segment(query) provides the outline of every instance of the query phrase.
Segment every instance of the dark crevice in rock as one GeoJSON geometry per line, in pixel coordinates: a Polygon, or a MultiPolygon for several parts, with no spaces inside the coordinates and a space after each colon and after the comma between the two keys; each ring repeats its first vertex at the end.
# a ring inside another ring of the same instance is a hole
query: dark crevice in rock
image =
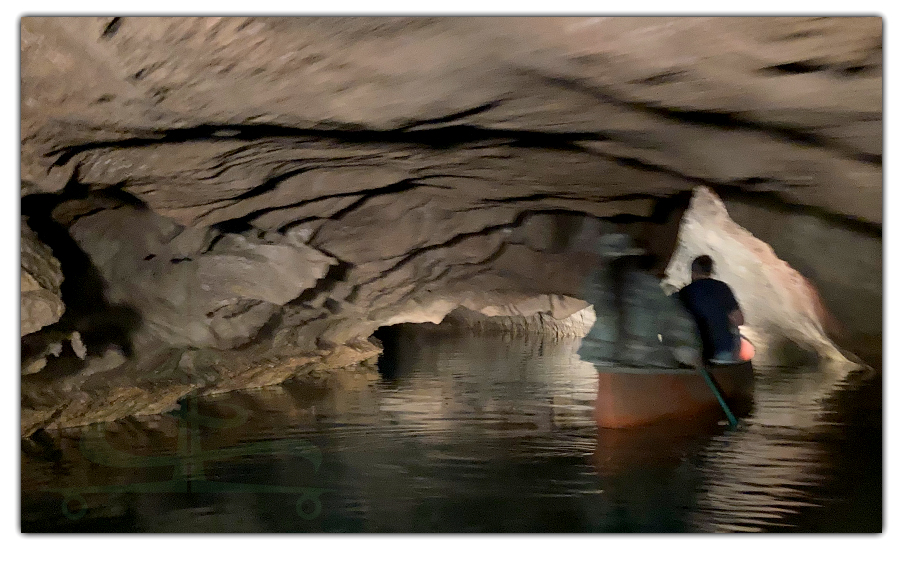
{"type": "Polygon", "coordinates": [[[342,308],[340,304],[337,300],[331,298],[327,298],[324,303],[324,307],[329,313],[333,314],[337,314],[341,312],[342,308]]]}
{"type": "MultiPolygon", "coordinates": [[[[440,248],[450,247],[463,241],[475,237],[480,237],[505,229],[515,228],[521,226],[524,221],[527,213],[524,211],[517,215],[513,221],[490,226],[475,232],[460,233],[443,242],[431,245],[420,247],[409,251],[404,257],[391,267],[382,271],[377,277],[384,277],[401,268],[424,253],[440,248]]],[[[362,283],[369,283],[376,278],[372,278],[362,283]]]]}
{"type": "Polygon", "coordinates": [[[61,295],[67,308],[58,322],[22,339],[22,354],[25,358],[33,347],[41,347],[50,333],[78,331],[89,354],[99,353],[111,346],[118,346],[128,358],[133,355],[131,336],[140,326],[142,321],[138,312],[132,307],[110,303],[106,298],[106,283],[102,276],[65,227],[54,220],[51,214],[58,204],[73,196],[77,199],[88,190],[85,186],[70,183],[61,194],[32,194],[21,199],[22,214],[28,217],[28,225],[51,250],[60,263],[64,278],[60,287],[61,295]]]}
{"type": "Polygon", "coordinates": [[[709,111],[697,111],[653,105],[649,103],[624,100],[603,91],[597,86],[591,85],[579,80],[565,77],[548,75],[531,69],[522,69],[523,73],[532,78],[536,78],[561,88],[575,90],[590,95],[601,101],[631,110],[645,113],[671,120],[684,122],[692,125],[716,127],[725,130],[735,130],[742,129],[760,132],[792,143],[829,149],[856,160],[882,166],[882,155],[865,153],[854,151],[829,139],[817,135],[809,131],[750,120],[737,113],[709,111]]]}
{"type": "Polygon", "coordinates": [[[138,147],[202,141],[211,142],[253,141],[286,138],[294,140],[329,140],[350,144],[382,144],[450,148],[492,141],[504,144],[514,143],[518,146],[571,149],[573,142],[587,140],[606,140],[605,136],[594,133],[560,133],[486,128],[470,125],[452,125],[422,130],[395,129],[391,130],[375,130],[356,127],[349,129],[308,129],[274,125],[252,124],[207,124],[187,128],[144,131],[132,130],[133,137],[106,141],[102,140],[67,146],[46,152],[45,157],[56,157],[53,166],[63,166],[76,156],[85,152],[98,149],[138,147]],[[222,136],[223,131],[229,132],[227,137],[222,136]]]}
{"type": "MultiPolygon", "coordinates": [[[[614,160],[624,165],[639,169],[667,174],[698,185],[705,185],[716,190],[720,194],[737,194],[755,200],[764,200],[778,205],[785,211],[791,210],[817,216],[828,221],[837,226],[841,226],[881,237],[882,225],[812,206],[789,201],[781,193],[765,188],[771,182],[763,178],[751,177],[728,183],[714,181],[704,178],[686,175],[664,167],[644,162],[634,158],[625,158],[608,155],[595,149],[587,149],[593,154],[614,160]],[[763,187],[758,190],[756,186],[763,187]]],[[[644,197],[659,197],[648,194],[644,197]]]]}
{"type": "Polygon", "coordinates": [[[853,78],[865,73],[877,71],[878,67],[874,65],[861,64],[846,66],[838,66],[807,60],[764,67],[760,69],[762,73],[776,75],[787,75],[806,74],[820,72],[828,72],[849,78],[853,78]]]}
{"type": "Polygon", "coordinates": [[[383,349],[377,360],[377,368],[382,377],[389,381],[395,379],[399,373],[399,368],[401,356],[400,351],[401,334],[406,323],[401,324],[378,327],[369,339],[371,341],[383,349]]]}
{"type": "Polygon", "coordinates": [[[107,24],[101,34],[101,39],[109,39],[117,33],[121,26],[123,22],[123,17],[113,17],[107,24]]]}
{"type": "Polygon", "coordinates": [[[244,351],[252,348],[257,347],[261,344],[272,342],[277,331],[280,327],[284,316],[284,309],[279,309],[263,324],[252,339],[246,343],[238,346],[232,349],[239,351],[244,351]]]}
{"type": "MultiPolygon", "coordinates": [[[[246,200],[263,194],[273,189],[280,183],[287,179],[298,175],[312,169],[301,166],[297,167],[267,179],[265,182],[249,190],[231,198],[230,201],[236,202],[246,200]]],[[[198,218],[202,218],[216,210],[210,210],[199,215],[198,218]]]]}
{"type": "Polygon", "coordinates": [[[262,303],[262,301],[254,299],[238,298],[236,301],[227,303],[216,308],[206,313],[207,318],[218,316],[225,319],[229,319],[237,317],[243,314],[262,303]]]}
{"type": "Polygon", "coordinates": [[[679,71],[668,71],[652,75],[652,76],[641,78],[637,80],[631,81],[631,83],[649,85],[653,86],[654,85],[664,84],[679,81],[686,73],[683,71],[679,71]]]}
{"type": "Polygon", "coordinates": [[[680,216],[688,208],[693,191],[682,191],[671,196],[657,199],[653,210],[648,220],[655,223],[665,223],[671,221],[674,215],[679,215],[676,223],[680,223],[680,216]]]}
{"type": "Polygon", "coordinates": [[[211,242],[208,246],[208,248],[212,248],[219,239],[226,233],[235,234],[245,234],[256,231],[255,229],[248,221],[248,217],[240,217],[216,223],[213,227],[220,232],[211,242]]]}
{"type": "MultiPolygon", "coordinates": [[[[402,181],[379,188],[362,191],[363,197],[355,202],[332,215],[330,219],[337,221],[359,208],[373,198],[388,194],[396,194],[413,190],[419,187],[413,180],[402,180],[402,181]]],[[[342,195],[357,195],[351,193],[342,195]]],[[[314,236],[311,240],[315,240],[314,236]]]]}
{"type": "Polygon", "coordinates": [[[847,76],[854,77],[861,74],[868,73],[872,73],[876,71],[879,67],[872,65],[852,65],[839,69],[837,73],[847,76]]]}
{"type": "MultiPolygon", "coordinates": [[[[446,178],[467,179],[471,179],[482,180],[480,176],[473,174],[447,173],[437,173],[435,174],[431,174],[419,176],[409,179],[418,182],[416,183],[424,184],[430,180],[446,178]]],[[[427,184],[432,187],[442,187],[432,184],[427,184]]]]}
{"type": "Polygon", "coordinates": [[[548,133],[529,131],[518,131],[518,136],[509,140],[505,145],[513,148],[536,149],[540,149],[571,152],[583,152],[583,149],[576,144],[579,141],[598,141],[611,140],[606,136],[599,133],[548,133]],[[558,136],[556,138],[548,137],[548,135],[558,136]]]}
{"type": "Polygon", "coordinates": [[[725,202],[730,200],[739,201],[753,205],[766,207],[788,215],[803,215],[815,217],[837,228],[865,235],[881,238],[884,234],[882,225],[864,221],[832,212],[816,207],[787,201],[781,194],[774,192],[763,192],[729,186],[724,189],[717,190],[717,194],[725,202]]]}
{"type": "MultiPolygon", "coordinates": [[[[364,196],[360,199],[329,217],[322,217],[312,216],[290,223],[278,230],[283,233],[290,228],[304,222],[319,218],[338,219],[362,205],[372,197],[410,190],[420,186],[415,183],[415,179],[410,179],[378,188],[338,193],[313,198],[286,205],[263,207],[237,218],[214,224],[215,228],[223,225],[234,224],[246,225],[246,228],[251,228],[248,222],[270,212],[280,210],[292,208],[301,208],[306,205],[326,200],[354,196],[364,196]]],[[[275,187],[267,182],[268,189],[275,187]]],[[[201,217],[209,213],[204,213],[201,217]]]]}
{"type": "Polygon", "coordinates": [[[830,68],[828,65],[820,64],[807,60],[780,64],[761,68],[761,72],[772,74],[802,74],[826,71],[830,68]]]}
{"type": "MultiPolygon", "coordinates": [[[[318,296],[330,293],[338,284],[346,281],[353,264],[345,262],[338,261],[338,263],[330,266],[325,276],[319,279],[314,287],[306,289],[297,297],[286,304],[286,308],[294,306],[302,306],[313,300],[318,296]]],[[[322,253],[327,255],[327,251],[322,253]]]]}
{"type": "Polygon", "coordinates": [[[640,266],[661,278],[677,246],[678,236],[682,218],[688,208],[692,195],[692,191],[683,191],[668,197],[658,198],[649,217],[644,217],[622,214],[604,218],[608,222],[617,226],[632,237],[636,245],[647,253],[640,266]]]}
{"type": "Polygon", "coordinates": [[[410,132],[420,130],[426,130],[435,125],[443,127],[448,123],[476,115],[495,108],[500,104],[502,100],[497,100],[472,108],[447,115],[439,118],[416,121],[409,125],[398,128],[398,131],[410,132]]]}
{"type": "MultiPolygon", "coordinates": [[[[585,201],[586,198],[572,195],[551,193],[543,193],[541,194],[532,194],[525,196],[514,196],[502,198],[493,198],[481,199],[480,201],[486,203],[517,203],[538,202],[550,200],[560,200],[585,201]]],[[[654,197],[647,194],[628,194],[626,195],[616,196],[587,200],[590,201],[611,202],[616,201],[631,201],[651,199],[654,197]]],[[[567,210],[560,210],[557,212],[564,212],[567,210]]]]}
{"type": "MultiPolygon", "coordinates": [[[[290,230],[301,225],[327,218],[316,216],[308,216],[288,223],[277,229],[277,233],[284,234],[290,230]]],[[[269,211],[281,208],[270,208],[269,211]]],[[[317,230],[312,232],[313,236],[317,230]]]]}

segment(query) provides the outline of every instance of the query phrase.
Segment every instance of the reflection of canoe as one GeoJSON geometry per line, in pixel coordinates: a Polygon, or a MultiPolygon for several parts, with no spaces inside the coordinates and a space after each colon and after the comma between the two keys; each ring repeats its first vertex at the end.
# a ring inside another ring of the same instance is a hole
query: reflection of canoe
{"type": "Polygon", "coordinates": [[[703,413],[689,418],[681,418],[676,425],[670,420],[663,419],[640,426],[626,429],[612,428],[597,428],[597,445],[591,460],[599,474],[617,474],[661,468],[674,468],[682,464],[685,456],[698,451],[707,444],[710,437],[721,433],[723,429],[717,423],[722,417],[722,411],[709,409],[703,413]]]}
{"type": "MultiPolygon", "coordinates": [[[[714,394],[699,371],[694,369],[610,368],[598,369],[598,393],[595,405],[595,419],[601,428],[621,428],[641,425],[665,418],[695,416],[712,409],[721,409],[714,394]]],[[[707,367],[726,401],[735,413],[745,412],[752,398],[754,377],[751,363],[749,359],[741,363],[733,364],[715,364],[707,367]]],[[[752,352],[741,357],[752,356],[752,352]]]]}

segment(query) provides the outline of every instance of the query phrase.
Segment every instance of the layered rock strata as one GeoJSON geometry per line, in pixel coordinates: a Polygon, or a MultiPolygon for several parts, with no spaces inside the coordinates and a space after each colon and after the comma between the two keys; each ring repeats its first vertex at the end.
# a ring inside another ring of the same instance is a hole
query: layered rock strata
{"type": "Polygon", "coordinates": [[[23,218],[21,224],[20,248],[21,252],[21,268],[20,283],[21,303],[20,314],[21,336],[33,333],[48,325],[55,323],[63,314],[65,306],[61,298],[60,287],[63,278],[59,262],[53,255],[52,251],[39,240],[23,218]]]}
{"type": "MultiPolygon", "coordinates": [[[[708,185],[727,203],[736,219],[818,286],[835,323],[776,289],[780,305],[754,300],[752,322],[827,356],[830,350],[817,337],[845,330],[848,342],[880,343],[880,257],[882,210],[882,21],[876,18],[100,18],[31,17],[21,19],[21,195],[34,236],[22,226],[23,396],[34,425],[85,423],[92,408],[116,416],[159,408],[183,391],[92,404],[104,382],[138,382],[179,353],[179,371],[227,357],[235,370],[213,371],[200,387],[210,390],[267,384],[300,369],[263,369],[302,357],[323,366],[370,358],[368,338],[378,327],[405,322],[438,322],[456,308],[514,307],[529,299],[585,299],[586,279],[605,268],[609,236],[628,235],[661,265],[668,264],[689,193],[698,185],[708,185]],[[787,218],[784,231],[770,228],[772,212],[787,218]],[[88,406],[73,407],[76,390],[88,406]]],[[[558,312],[544,305],[525,314],[528,325],[576,330],[558,312]]],[[[755,281],[780,285],[791,295],[808,295],[792,274],[766,274],[755,281]]],[[[627,282],[635,294],[660,296],[650,277],[627,282]]],[[[592,331],[612,326],[600,299],[592,331]]],[[[690,253],[705,248],[702,233],[686,230],[690,253]]],[[[643,325],[625,328],[645,343],[656,334],[643,325]]],[[[747,263],[780,271],[777,260],[755,256],[747,263]]],[[[637,360],[654,357],[656,349],[634,346],[637,360]]]]}

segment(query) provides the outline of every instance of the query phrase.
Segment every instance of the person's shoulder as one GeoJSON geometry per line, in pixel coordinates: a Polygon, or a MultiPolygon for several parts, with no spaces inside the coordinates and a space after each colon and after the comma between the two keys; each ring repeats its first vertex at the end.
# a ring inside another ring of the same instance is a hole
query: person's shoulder
{"type": "Polygon", "coordinates": [[[730,285],[725,282],[721,280],[715,279],[710,278],[710,281],[714,282],[715,285],[719,287],[728,288],[730,291],[731,289],[730,285]]]}
{"type": "Polygon", "coordinates": [[[708,278],[703,278],[693,281],[688,287],[693,286],[693,291],[699,292],[704,294],[717,293],[725,291],[731,291],[730,286],[721,280],[707,277],[708,278]]]}
{"type": "Polygon", "coordinates": [[[730,285],[723,281],[715,279],[709,279],[715,284],[710,284],[711,287],[716,287],[715,291],[724,292],[729,294],[734,295],[734,292],[730,285]]]}
{"type": "Polygon", "coordinates": [[[697,290],[705,290],[715,285],[714,283],[709,283],[716,281],[711,278],[701,278],[693,281],[686,287],[691,287],[697,290]]]}

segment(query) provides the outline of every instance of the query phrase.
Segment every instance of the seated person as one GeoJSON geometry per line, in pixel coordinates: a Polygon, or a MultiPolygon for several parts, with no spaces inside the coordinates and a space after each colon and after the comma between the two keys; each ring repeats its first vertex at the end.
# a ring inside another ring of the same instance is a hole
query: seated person
{"type": "Polygon", "coordinates": [[[696,320],[703,344],[704,359],[719,363],[736,362],[740,361],[740,345],[741,341],[738,327],[744,323],[744,318],[738,303],[731,289],[726,283],[711,278],[713,271],[713,259],[707,255],[698,256],[692,263],[691,268],[692,282],[678,292],[678,297],[696,320]]]}

